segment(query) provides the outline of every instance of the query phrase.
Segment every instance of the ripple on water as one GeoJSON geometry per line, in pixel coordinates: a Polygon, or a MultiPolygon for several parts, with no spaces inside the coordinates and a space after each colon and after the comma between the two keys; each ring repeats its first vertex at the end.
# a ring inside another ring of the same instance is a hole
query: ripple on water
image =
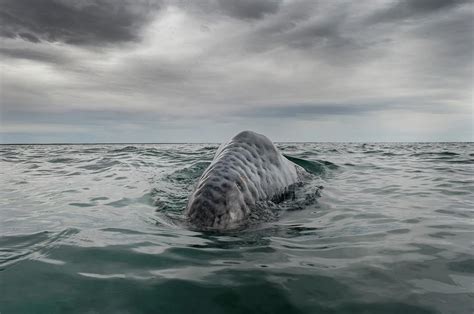
{"type": "Polygon", "coordinates": [[[0,270],[5,270],[6,267],[24,260],[34,258],[38,258],[43,255],[47,255],[49,249],[50,250],[61,241],[78,233],[77,229],[70,228],[59,232],[41,232],[30,234],[10,236],[4,236],[0,237],[0,270]]]}

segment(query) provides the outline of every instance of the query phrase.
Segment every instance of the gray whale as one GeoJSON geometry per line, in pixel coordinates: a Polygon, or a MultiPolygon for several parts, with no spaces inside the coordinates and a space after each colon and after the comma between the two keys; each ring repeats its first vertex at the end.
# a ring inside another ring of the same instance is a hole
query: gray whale
{"type": "Polygon", "coordinates": [[[188,222],[194,226],[203,229],[215,229],[219,230],[236,228],[247,218],[257,203],[261,201],[279,199],[287,193],[293,185],[299,181],[299,173],[296,165],[291,162],[282,155],[268,138],[263,135],[250,131],[243,131],[236,135],[228,142],[221,145],[218,149],[212,162],[202,175],[189,199],[185,212],[188,222]]]}

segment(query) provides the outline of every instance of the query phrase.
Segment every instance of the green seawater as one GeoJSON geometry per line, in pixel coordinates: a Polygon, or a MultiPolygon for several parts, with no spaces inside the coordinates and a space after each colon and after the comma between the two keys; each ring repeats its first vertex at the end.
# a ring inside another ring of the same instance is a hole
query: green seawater
{"type": "Polygon", "coordinates": [[[474,143],[279,143],[280,150],[311,173],[297,190],[295,199],[273,206],[265,217],[260,217],[244,228],[230,232],[199,232],[184,224],[182,212],[194,184],[212,159],[218,144],[13,145],[0,145],[0,313],[316,313],[474,313],[474,143]],[[320,186],[324,187],[316,198],[314,191],[320,186]]]}

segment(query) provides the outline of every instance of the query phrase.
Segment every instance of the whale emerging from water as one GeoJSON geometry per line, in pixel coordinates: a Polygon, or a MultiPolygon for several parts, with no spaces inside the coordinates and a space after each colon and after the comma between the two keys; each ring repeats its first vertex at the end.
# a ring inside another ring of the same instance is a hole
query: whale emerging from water
{"type": "Polygon", "coordinates": [[[282,155],[268,138],[263,135],[250,131],[243,131],[236,135],[228,142],[221,145],[218,149],[212,162],[202,175],[189,199],[185,212],[187,219],[192,225],[201,229],[212,229],[223,230],[238,227],[251,213],[259,201],[279,201],[290,192],[292,188],[299,180],[300,175],[296,165],[291,162],[282,155]]]}

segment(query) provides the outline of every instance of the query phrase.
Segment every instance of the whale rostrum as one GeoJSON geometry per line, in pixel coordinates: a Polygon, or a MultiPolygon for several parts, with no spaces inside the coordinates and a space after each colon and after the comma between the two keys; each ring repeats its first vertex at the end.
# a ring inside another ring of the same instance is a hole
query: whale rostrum
{"type": "Polygon", "coordinates": [[[297,166],[284,157],[269,139],[263,135],[250,131],[243,131],[236,135],[228,142],[221,145],[218,149],[211,163],[201,176],[193,192],[189,198],[185,213],[188,221],[195,227],[206,229],[230,229],[236,227],[248,217],[258,202],[268,200],[280,200],[299,179],[297,166]]]}

